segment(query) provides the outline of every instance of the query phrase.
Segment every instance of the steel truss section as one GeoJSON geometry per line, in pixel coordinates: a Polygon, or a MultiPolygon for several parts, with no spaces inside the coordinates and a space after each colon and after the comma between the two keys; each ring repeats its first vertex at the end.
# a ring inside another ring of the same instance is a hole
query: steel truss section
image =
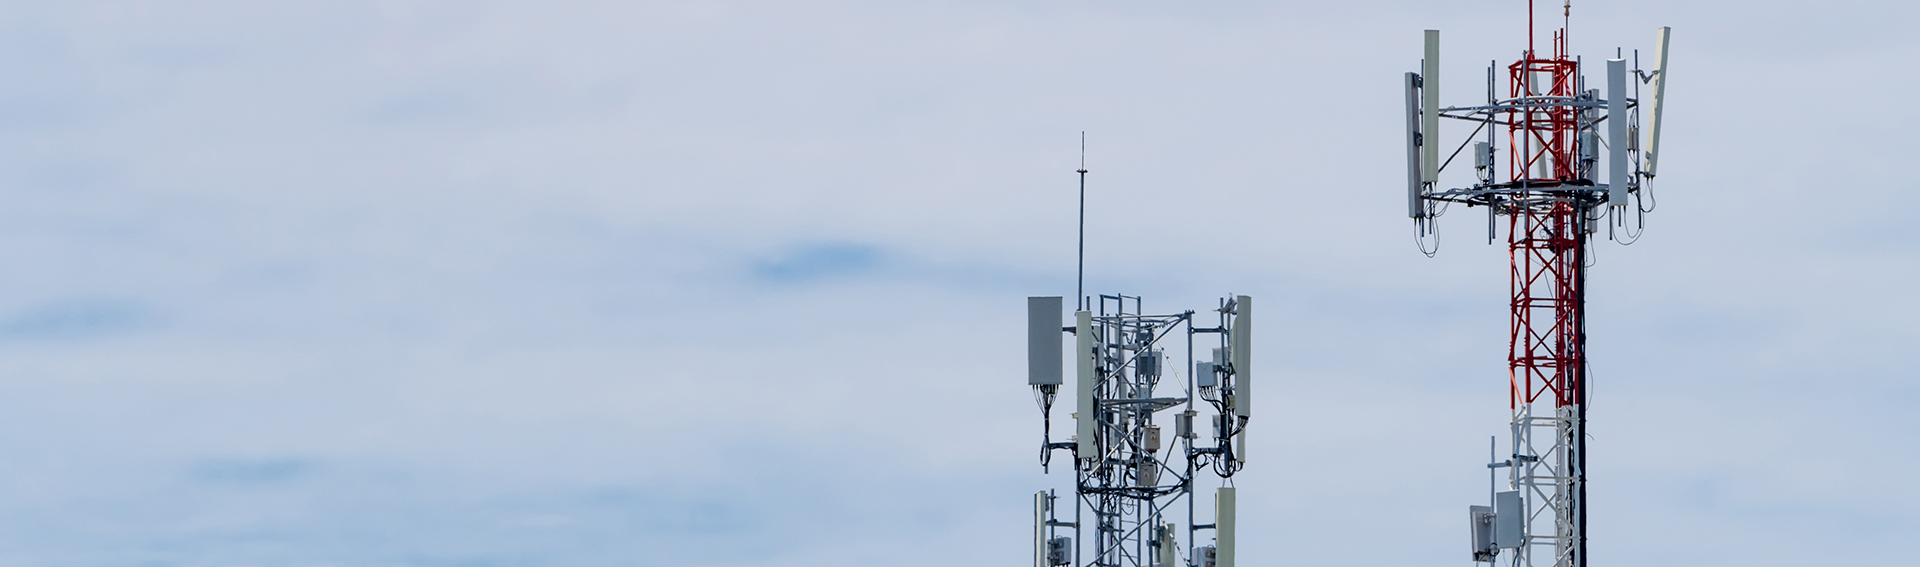
{"type": "Polygon", "coordinates": [[[1591,185],[1592,160],[1583,160],[1581,145],[1595,138],[1581,135],[1593,128],[1594,94],[1581,90],[1578,62],[1567,58],[1564,31],[1555,32],[1552,59],[1529,56],[1509,66],[1511,100],[1504,106],[1511,150],[1510,178],[1522,191],[1488,196],[1488,204],[1504,208],[1509,217],[1511,316],[1509,348],[1510,408],[1512,412],[1513,457],[1509,485],[1523,494],[1526,512],[1523,527],[1525,542],[1509,559],[1514,567],[1532,566],[1536,555],[1545,553],[1554,567],[1585,567],[1584,390],[1584,254],[1588,236],[1588,210],[1599,205],[1604,191],[1591,185]],[[1537,185],[1550,191],[1538,192],[1527,190],[1537,185]]]}
{"type": "Polygon", "coordinates": [[[1445,108],[1444,117],[1478,122],[1480,127],[1468,141],[1485,131],[1485,144],[1494,147],[1496,129],[1504,128],[1509,151],[1507,179],[1497,181],[1489,168],[1472,187],[1428,193],[1429,201],[1489,207],[1493,214],[1506,216],[1510,267],[1509,399],[1512,458],[1507,463],[1509,489],[1521,492],[1524,504],[1523,545],[1501,556],[1502,563],[1513,566],[1585,567],[1584,387],[1584,260],[1596,213],[1604,209],[1609,186],[1593,182],[1596,150],[1594,132],[1607,103],[1581,84],[1579,62],[1566,56],[1564,34],[1555,33],[1552,57],[1527,56],[1507,66],[1508,98],[1495,97],[1493,68],[1488,72],[1488,102],[1485,106],[1445,108]]]}
{"type": "MultiPolygon", "coordinates": [[[[1162,404],[1154,403],[1153,392],[1159,381],[1158,372],[1151,372],[1143,358],[1153,358],[1155,342],[1187,319],[1187,315],[1154,317],[1126,313],[1123,307],[1114,315],[1105,314],[1104,300],[1102,314],[1093,318],[1101,351],[1094,397],[1098,403],[1097,436],[1100,455],[1090,460],[1077,460],[1077,489],[1082,503],[1092,512],[1094,532],[1090,566],[1149,566],[1148,538],[1141,536],[1159,523],[1163,510],[1190,492],[1184,480],[1192,475],[1172,475],[1181,481],[1171,487],[1162,486],[1157,478],[1150,484],[1142,474],[1142,469],[1165,470],[1166,459],[1144,447],[1146,431],[1162,404]],[[1167,495],[1164,504],[1155,501],[1167,495]]],[[[1115,297],[1123,306],[1126,298],[1115,297]]]]}
{"type": "MultiPolygon", "coordinates": [[[[1504,204],[1509,216],[1511,319],[1509,347],[1510,402],[1514,455],[1510,472],[1510,487],[1523,493],[1527,509],[1524,526],[1526,543],[1508,558],[1514,567],[1533,566],[1538,555],[1555,567],[1585,566],[1584,389],[1584,259],[1588,210],[1601,205],[1600,192],[1559,190],[1543,194],[1527,191],[1496,196],[1495,205],[1504,204]]],[[[1576,175],[1577,169],[1562,166],[1577,148],[1570,143],[1573,133],[1586,126],[1581,120],[1560,121],[1559,112],[1578,118],[1577,109],[1551,108],[1537,113],[1548,119],[1513,122],[1509,131],[1540,143],[1540,148],[1516,166],[1551,170],[1554,176],[1576,175]],[[1552,168],[1537,166],[1542,160],[1551,160],[1552,168]]],[[[1576,65],[1536,65],[1515,63],[1516,72],[1538,68],[1569,76],[1578,71],[1576,65]]],[[[1522,184],[1558,182],[1520,178],[1522,184]]],[[[1556,86],[1573,82],[1570,78],[1554,78],[1556,86]]]]}
{"type": "Polygon", "coordinates": [[[1181,499],[1191,500],[1191,466],[1179,473],[1167,470],[1177,443],[1165,442],[1166,456],[1146,450],[1147,428],[1154,428],[1156,412],[1187,402],[1189,398],[1154,398],[1155,390],[1167,370],[1163,352],[1155,348],[1160,340],[1184,325],[1190,328],[1192,313],[1155,316],[1141,315],[1140,298],[1121,295],[1100,296],[1099,314],[1093,318],[1099,350],[1094,398],[1098,400],[1096,458],[1077,458],[1076,484],[1080,502],[1092,512],[1094,532],[1089,555],[1080,564],[1098,567],[1149,567],[1156,543],[1152,541],[1153,526],[1161,525],[1164,511],[1181,499]],[[1150,469],[1154,478],[1141,471],[1150,469]]]}

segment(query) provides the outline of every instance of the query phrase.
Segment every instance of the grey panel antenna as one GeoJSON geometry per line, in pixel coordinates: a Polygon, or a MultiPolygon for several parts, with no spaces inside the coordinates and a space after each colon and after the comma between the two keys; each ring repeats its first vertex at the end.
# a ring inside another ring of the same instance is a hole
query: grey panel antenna
{"type": "Polygon", "coordinates": [[[1629,117],[1626,97],[1626,62],[1622,59],[1611,59],[1606,62],[1607,83],[1607,112],[1608,138],[1611,145],[1609,153],[1609,174],[1607,200],[1611,206],[1623,207],[1630,203],[1628,191],[1631,179],[1628,157],[1629,151],[1628,135],[1629,117]]]}
{"type": "Polygon", "coordinates": [[[1251,297],[1242,295],[1236,298],[1236,314],[1231,332],[1232,345],[1231,354],[1234,373],[1234,404],[1237,415],[1244,418],[1250,416],[1252,371],[1251,370],[1251,338],[1252,314],[1251,297]]]}
{"type": "Polygon", "coordinates": [[[1424,56],[1421,77],[1421,113],[1422,117],[1421,130],[1424,140],[1422,146],[1422,181],[1430,183],[1436,182],[1440,164],[1439,155],[1440,146],[1439,131],[1439,30],[1426,30],[1424,34],[1424,56]]]}
{"type": "Polygon", "coordinates": [[[1491,562],[1494,557],[1494,547],[1492,538],[1493,530],[1493,508],[1486,506],[1477,506],[1470,506],[1469,513],[1473,560],[1477,562],[1491,562]]]}
{"type": "Polygon", "coordinates": [[[1419,117],[1419,83],[1421,79],[1417,73],[1407,72],[1404,77],[1406,120],[1406,141],[1408,185],[1407,189],[1408,211],[1410,218],[1423,218],[1421,170],[1421,154],[1420,150],[1421,136],[1419,117]]]}
{"type": "Polygon", "coordinates": [[[1508,549],[1520,548],[1526,544],[1524,529],[1527,511],[1523,503],[1521,491],[1508,491],[1496,493],[1493,526],[1493,542],[1496,547],[1508,549]]]}
{"type": "Polygon", "coordinates": [[[1063,297],[1028,297],[1029,328],[1028,333],[1029,384],[1033,386],[1059,385],[1063,384],[1063,297]]]}

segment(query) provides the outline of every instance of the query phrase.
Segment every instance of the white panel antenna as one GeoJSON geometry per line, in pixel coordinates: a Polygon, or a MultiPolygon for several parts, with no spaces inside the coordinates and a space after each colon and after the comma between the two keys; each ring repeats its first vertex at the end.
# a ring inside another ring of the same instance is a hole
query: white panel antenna
{"type": "Polygon", "coordinates": [[[1189,564],[1195,567],[1215,567],[1215,554],[1216,548],[1210,545],[1208,546],[1197,546],[1193,548],[1193,553],[1189,564]]]}
{"type": "Polygon", "coordinates": [[[1247,458],[1247,429],[1243,426],[1236,435],[1235,461],[1242,465],[1246,464],[1247,458]]]}
{"type": "Polygon", "coordinates": [[[1669,73],[1668,62],[1670,27],[1662,27],[1657,30],[1657,43],[1655,55],[1656,68],[1653,76],[1652,117],[1647,136],[1644,173],[1649,177],[1655,177],[1656,171],[1663,112],[1664,92],[1669,73]]]}
{"type": "Polygon", "coordinates": [[[1041,491],[1035,494],[1034,528],[1034,567],[1048,567],[1049,543],[1047,528],[1049,500],[1047,491],[1041,491]]]}
{"type": "Polygon", "coordinates": [[[1235,505],[1235,487],[1219,487],[1216,494],[1216,537],[1215,566],[1220,567],[1233,567],[1235,558],[1235,505]]]}

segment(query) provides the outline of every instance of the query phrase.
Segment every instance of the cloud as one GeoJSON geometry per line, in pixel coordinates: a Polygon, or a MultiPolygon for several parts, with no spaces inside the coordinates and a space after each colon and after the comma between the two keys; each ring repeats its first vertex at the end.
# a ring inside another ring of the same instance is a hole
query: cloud
{"type": "Polygon", "coordinates": [[[798,246],[774,257],[754,262],[751,272],[757,280],[767,283],[788,285],[809,283],[877,273],[887,265],[885,254],[878,247],[852,243],[829,243],[798,246]]]}
{"type": "Polygon", "coordinates": [[[158,318],[151,308],[141,302],[115,299],[74,299],[27,308],[0,322],[0,337],[26,341],[68,341],[96,339],[121,335],[151,328],[157,324],[158,318]]]}
{"type": "MultiPolygon", "coordinates": [[[[1473,101],[1486,58],[1512,56],[1524,12],[1404,3],[1402,11],[1326,5],[839,1],[818,3],[317,3],[313,5],[46,3],[0,15],[0,69],[0,177],[0,310],[0,489],[32,503],[0,508],[1,564],[369,565],[851,565],[904,557],[930,565],[1016,564],[1026,553],[1026,495],[1067,484],[1033,462],[1039,422],[1020,373],[1023,296],[1072,293],[1080,131],[1088,131],[1087,292],[1145,294],[1150,310],[1207,309],[1226,290],[1263,298],[1269,405],[1250,439],[1256,460],[1240,479],[1245,528],[1275,535],[1243,542],[1243,555],[1284,563],[1431,563],[1458,559],[1459,508],[1484,496],[1487,437],[1506,426],[1507,257],[1472,214],[1447,217],[1441,258],[1420,257],[1397,201],[1398,77],[1417,60],[1419,29],[1447,29],[1449,99],[1473,101]]],[[[1746,564],[1901,563],[1898,539],[1799,530],[1797,518],[1869,519],[1911,528],[1920,491],[1872,478],[1919,465],[1910,359],[1917,265],[1901,174],[1917,110],[1782,114],[1777,107],[1832,108],[1920,90],[1900,66],[1920,48],[1900,34],[1825,37],[1871,18],[1895,26],[1881,6],[1826,10],[1799,52],[1756,44],[1752,30],[1795,29],[1794,9],[1723,10],[1673,2],[1575,11],[1575,50],[1589,62],[1646,43],[1657,24],[1677,31],[1659,210],[1640,245],[1600,248],[1589,293],[1596,395],[1595,530],[1605,555],[1684,565],[1699,543],[1665,536],[1709,526],[1716,561],[1746,564]],[[1867,81],[1847,90],[1788,80],[1755,98],[1751,81],[1784,61],[1867,81]]]]}
{"type": "Polygon", "coordinates": [[[232,484],[266,484],[277,483],[305,476],[314,470],[314,464],[306,460],[287,458],[246,460],[225,459],[206,461],[193,467],[193,477],[206,482],[232,484]]]}
{"type": "Polygon", "coordinates": [[[362,118],[373,123],[388,125],[427,123],[456,123],[472,114],[473,102],[467,99],[453,94],[434,93],[400,97],[377,104],[362,113],[362,118]]]}

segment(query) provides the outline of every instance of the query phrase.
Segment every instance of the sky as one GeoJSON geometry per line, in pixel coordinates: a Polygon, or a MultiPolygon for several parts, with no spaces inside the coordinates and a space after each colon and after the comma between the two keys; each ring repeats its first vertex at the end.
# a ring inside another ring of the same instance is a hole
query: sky
{"type": "MultiPolygon", "coordinates": [[[[1516,57],[1527,38],[1522,2],[825,2],[8,2],[0,26],[0,566],[1016,565],[1030,557],[1032,492],[1071,483],[1037,466],[1040,418],[1024,382],[1024,297],[1074,293],[1076,177],[1085,132],[1087,292],[1141,294],[1150,310],[1208,309],[1229,293],[1260,298],[1261,402],[1239,486],[1242,564],[1468,565],[1464,507],[1485,501],[1487,439],[1505,430],[1506,261],[1470,213],[1442,218],[1438,256],[1421,255],[1405,212],[1400,75],[1418,66],[1422,29],[1442,29],[1444,101],[1475,102],[1486,63],[1516,57]]],[[[1920,525],[1920,490],[1901,480],[1920,467],[1920,384],[1915,371],[1920,185],[1908,177],[1920,115],[1911,104],[1920,6],[1841,0],[1826,3],[1576,2],[1572,52],[1589,62],[1652,46],[1655,27],[1674,28],[1657,209],[1635,245],[1599,244],[1589,282],[1592,561],[1649,565],[1901,564],[1920,525]]]]}

